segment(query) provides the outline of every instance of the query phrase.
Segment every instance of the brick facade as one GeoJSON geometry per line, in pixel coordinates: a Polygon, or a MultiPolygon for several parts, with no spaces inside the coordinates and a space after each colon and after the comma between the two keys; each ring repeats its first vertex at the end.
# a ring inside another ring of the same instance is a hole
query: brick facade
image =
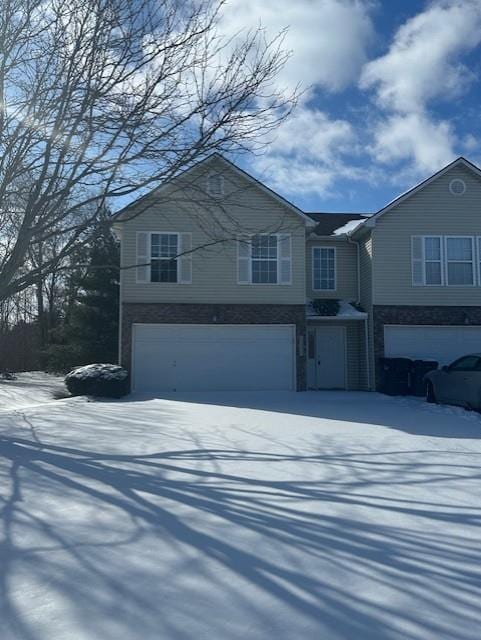
{"type": "Polygon", "coordinates": [[[296,356],[297,390],[306,390],[306,362],[305,355],[299,355],[299,338],[305,346],[306,327],[305,310],[305,305],[239,304],[200,304],[178,303],[122,303],[121,353],[121,364],[130,370],[131,359],[132,327],[133,323],[202,324],[292,324],[296,326],[296,356]]]}
{"type": "Polygon", "coordinates": [[[379,379],[378,365],[380,357],[384,356],[384,325],[438,325],[442,326],[481,325],[481,306],[418,306],[374,305],[373,310],[374,351],[376,371],[376,388],[378,387],[379,379]]]}

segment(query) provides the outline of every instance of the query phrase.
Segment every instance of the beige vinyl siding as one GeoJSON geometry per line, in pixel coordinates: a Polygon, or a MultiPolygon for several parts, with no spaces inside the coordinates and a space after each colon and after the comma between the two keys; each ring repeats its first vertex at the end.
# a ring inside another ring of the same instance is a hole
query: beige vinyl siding
{"type": "MultiPolygon", "coordinates": [[[[192,248],[204,247],[192,252],[192,284],[164,283],[137,283],[136,278],[136,268],[123,269],[122,278],[123,302],[238,303],[301,304],[305,303],[305,223],[296,213],[277,201],[242,177],[222,166],[226,196],[221,200],[206,199],[202,194],[202,186],[205,182],[205,173],[195,172],[189,176],[189,183],[181,183],[179,187],[168,189],[139,203],[143,213],[122,223],[122,265],[125,267],[136,263],[136,232],[192,232],[192,248]],[[237,284],[237,238],[240,234],[279,233],[291,234],[291,258],[292,280],[290,285],[237,284]]],[[[209,172],[214,168],[209,164],[209,172]]]]}
{"type": "Polygon", "coordinates": [[[478,274],[476,274],[476,286],[413,286],[412,281],[411,256],[411,237],[416,235],[449,236],[481,236],[481,179],[465,167],[457,166],[379,218],[373,233],[373,278],[374,290],[373,303],[380,305],[481,305],[481,288],[478,274]],[[455,178],[463,179],[466,185],[466,194],[458,196],[449,192],[449,182],[455,178]]]}
{"type": "Polygon", "coordinates": [[[346,331],[346,356],[347,378],[347,390],[361,390],[364,388],[362,383],[363,371],[364,366],[361,357],[363,350],[363,337],[364,323],[361,321],[348,321],[344,322],[327,320],[320,322],[309,322],[308,328],[322,327],[327,326],[345,327],[346,331]]]}
{"type": "Polygon", "coordinates": [[[369,312],[372,302],[372,239],[371,234],[363,236],[359,241],[360,278],[360,302],[366,312],[369,312]]]}
{"type": "Polygon", "coordinates": [[[365,332],[362,340],[361,357],[362,368],[361,369],[361,389],[367,389],[372,388],[374,367],[373,342],[372,303],[372,256],[373,242],[371,232],[359,239],[360,263],[360,298],[361,306],[368,315],[369,368],[372,375],[368,377],[366,353],[366,344],[365,332]]]}
{"type": "Polygon", "coordinates": [[[357,251],[356,246],[346,240],[336,240],[332,238],[318,239],[308,239],[306,253],[306,293],[308,298],[331,298],[344,299],[350,301],[356,301],[358,296],[357,269],[357,251]],[[313,283],[312,260],[312,247],[334,247],[336,251],[336,290],[313,290],[313,283]]]}

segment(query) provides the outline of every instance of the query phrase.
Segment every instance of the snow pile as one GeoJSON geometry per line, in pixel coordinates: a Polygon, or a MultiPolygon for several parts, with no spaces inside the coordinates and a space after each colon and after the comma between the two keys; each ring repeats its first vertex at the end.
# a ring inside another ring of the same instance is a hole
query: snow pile
{"type": "Polygon", "coordinates": [[[348,222],[342,226],[334,230],[332,234],[336,236],[346,234],[350,234],[366,221],[366,219],[358,219],[352,220],[348,222]]]}
{"type": "MultiPolygon", "coordinates": [[[[363,319],[367,317],[367,313],[357,310],[352,304],[345,300],[339,300],[339,309],[337,313],[333,318],[354,319],[363,319]]],[[[308,298],[307,303],[307,318],[317,318],[321,317],[315,310],[313,307],[313,300],[308,298]]]]}
{"type": "Polygon", "coordinates": [[[367,317],[367,314],[358,310],[350,303],[344,300],[340,300],[340,307],[339,311],[337,315],[338,317],[349,318],[363,318],[367,317]]]}

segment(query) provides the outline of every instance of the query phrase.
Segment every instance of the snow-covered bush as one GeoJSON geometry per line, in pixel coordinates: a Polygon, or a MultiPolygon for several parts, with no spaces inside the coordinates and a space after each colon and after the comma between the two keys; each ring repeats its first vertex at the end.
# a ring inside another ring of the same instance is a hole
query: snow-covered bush
{"type": "Polygon", "coordinates": [[[335,299],[314,299],[312,302],[312,306],[316,314],[323,316],[336,316],[340,309],[340,304],[339,300],[335,299]]]}
{"type": "Polygon", "coordinates": [[[102,397],[110,397],[119,398],[129,393],[129,378],[127,370],[118,365],[108,364],[93,364],[79,367],[68,373],[65,379],[65,383],[70,393],[75,396],[82,395],[88,395],[102,397]]]}

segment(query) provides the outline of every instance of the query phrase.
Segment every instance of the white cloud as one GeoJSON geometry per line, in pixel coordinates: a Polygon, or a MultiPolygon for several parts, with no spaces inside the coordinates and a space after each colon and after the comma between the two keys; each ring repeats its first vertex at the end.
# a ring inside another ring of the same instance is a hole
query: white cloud
{"type": "Polygon", "coordinates": [[[441,97],[451,97],[460,93],[473,78],[472,74],[458,59],[461,54],[477,46],[481,41],[481,3],[477,0],[453,0],[433,4],[425,11],[408,20],[398,31],[387,54],[367,64],[363,70],[360,84],[361,88],[375,88],[378,102],[381,106],[399,111],[410,112],[422,110],[431,99],[441,97]]]}
{"type": "Polygon", "coordinates": [[[328,114],[319,103],[321,92],[308,92],[291,118],[278,129],[276,139],[262,156],[253,161],[254,166],[274,188],[291,195],[332,195],[336,181],[343,179],[369,179],[372,173],[384,172],[382,165],[398,165],[397,176],[412,179],[435,171],[455,157],[455,150],[474,146],[474,142],[458,140],[454,123],[435,116],[432,108],[440,101],[450,101],[464,93],[476,76],[463,64],[463,57],[481,43],[481,0],[433,0],[422,11],[408,19],[395,33],[386,54],[368,62],[367,55],[374,31],[370,12],[380,4],[369,0],[300,0],[296,2],[284,0],[230,0],[220,24],[226,36],[263,24],[269,37],[288,26],[285,45],[293,54],[277,83],[290,89],[299,84],[331,92],[339,92],[356,82],[361,90],[372,92],[373,100],[367,123],[355,124],[328,114]],[[366,149],[374,161],[370,168],[358,169],[356,163],[366,149]],[[371,144],[362,147],[360,140],[368,139],[371,144]]]}
{"type": "Polygon", "coordinates": [[[375,133],[375,141],[371,149],[373,154],[379,162],[389,163],[411,158],[414,162],[415,171],[422,174],[434,172],[454,159],[453,147],[454,143],[454,134],[451,126],[447,121],[435,122],[431,121],[428,116],[421,113],[413,113],[409,114],[395,114],[378,123],[375,133]]]}
{"type": "Polygon", "coordinates": [[[279,129],[277,137],[269,146],[267,153],[254,159],[254,165],[272,187],[284,193],[301,195],[314,194],[321,196],[328,194],[335,180],[342,176],[353,177],[355,172],[344,165],[344,158],[355,153],[357,141],[356,134],[351,124],[344,120],[332,120],[324,113],[318,110],[299,107],[289,119],[279,129]]]}
{"type": "Polygon", "coordinates": [[[407,160],[418,174],[435,171],[453,159],[458,142],[452,125],[444,120],[436,120],[429,108],[434,100],[445,101],[460,96],[474,78],[474,74],[461,62],[461,57],[481,44],[481,2],[477,0],[439,0],[432,3],[422,12],[411,18],[399,28],[387,53],[365,65],[361,75],[360,88],[374,90],[375,102],[385,113],[375,124],[373,130],[374,141],[370,149],[377,160],[387,163],[407,160]]]}
{"type": "MultiPolygon", "coordinates": [[[[367,51],[374,34],[370,13],[373,4],[372,0],[229,0],[224,9],[219,28],[222,33],[233,38],[250,29],[255,29],[260,25],[265,28],[268,39],[287,28],[283,48],[293,53],[277,80],[277,85],[291,91],[298,85],[305,90],[312,88],[337,93],[358,80],[361,70],[367,59],[367,51]]],[[[313,92],[306,91],[292,116],[277,129],[275,140],[269,145],[264,154],[253,159],[253,166],[272,187],[287,195],[299,195],[314,194],[325,197],[336,179],[352,172],[343,162],[356,146],[356,136],[351,124],[345,120],[333,119],[313,105],[313,92]]]]}
{"type": "Polygon", "coordinates": [[[307,152],[309,156],[331,162],[337,153],[348,150],[354,139],[354,132],[351,124],[344,120],[332,120],[325,113],[318,110],[300,107],[296,110],[291,118],[284,123],[276,138],[269,148],[275,153],[281,153],[289,155],[306,153],[305,149],[300,150],[297,145],[298,140],[302,138],[309,142],[307,152]]]}
{"type": "Polygon", "coordinates": [[[464,136],[462,142],[462,146],[465,151],[470,152],[476,152],[479,150],[480,146],[479,140],[472,134],[468,134],[464,136]]]}
{"type": "Polygon", "coordinates": [[[279,77],[279,84],[292,88],[299,83],[306,89],[312,85],[332,91],[338,91],[346,87],[349,83],[357,81],[362,66],[367,58],[367,48],[373,36],[373,29],[369,13],[371,2],[363,0],[230,0],[224,7],[219,27],[221,32],[232,38],[241,30],[254,29],[261,25],[265,27],[268,37],[272,37],[284,29],[288,29],[283,46],[293,54],[279,77]]]}

